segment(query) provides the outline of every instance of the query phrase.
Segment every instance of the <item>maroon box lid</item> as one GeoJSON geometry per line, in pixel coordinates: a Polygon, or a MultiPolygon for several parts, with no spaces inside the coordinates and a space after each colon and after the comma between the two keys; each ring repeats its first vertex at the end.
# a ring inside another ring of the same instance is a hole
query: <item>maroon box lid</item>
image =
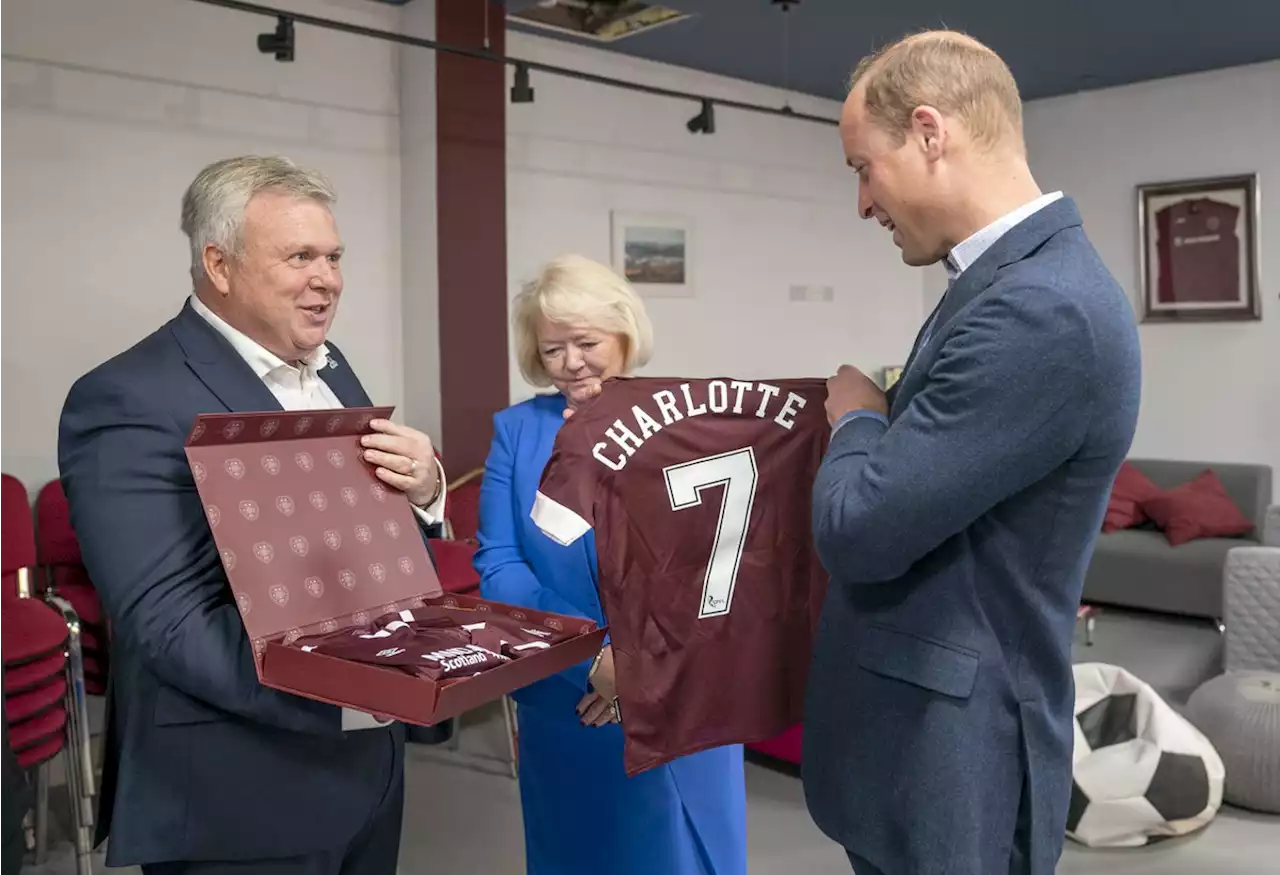
{"type": "Polygon", "coordinates": [[[186,451],[211,530],[247,630],[259,655],[270,638],[296,637],[309,627],[334,629],[442,594],[442,588],[425,546],[416,517],[405,495],[383,484],[362,456],[359,440],[373,418],[388,418],[394,407],[199,415],[188,437],[186,451]]]}

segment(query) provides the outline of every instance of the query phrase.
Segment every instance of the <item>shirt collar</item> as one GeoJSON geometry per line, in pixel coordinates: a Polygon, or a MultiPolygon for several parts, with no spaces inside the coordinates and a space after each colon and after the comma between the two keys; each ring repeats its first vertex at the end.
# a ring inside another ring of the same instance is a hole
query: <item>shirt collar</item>
{"type": "Polygon", "coordinates": [[[949,282],[953,282],[956,278],[1007,232],[1036,212],[1063,196],[1060,190],[1042,196],[1003,216],[956,245],[946,257],[945,264],[949,282]]]}
{"type": "MultiPolygon", "coordinates": [[[[192,294],[190,299],[193,310],[204,319],[233,346],[236,351],[250,366],[260,380],[281,367],[296,371],[297,367],[286,362],[226,322],[201,301],[197,295],[192,294]]],[[[302,363],[310,370],[317,372],[328,364],[329,356],[327,345],[323,344],[302,359],[302,363]]]]}

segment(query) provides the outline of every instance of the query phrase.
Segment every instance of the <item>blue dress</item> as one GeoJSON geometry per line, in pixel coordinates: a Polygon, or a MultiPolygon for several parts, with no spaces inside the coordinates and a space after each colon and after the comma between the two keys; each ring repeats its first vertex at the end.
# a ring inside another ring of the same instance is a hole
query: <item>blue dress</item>
{"type": "MultiPolygon", "coordinates": [[[[583,727],[574,708],[587,690],[588,661],[515,692],[519,732],[519,774],[529,875],[593,875],[606,871],[614,875],[746,875],[746,815],[742,746],[733,745],[690,755],[628,779],[623,769],[623,732],[618,725],[583,727]]],[[[539,481],[564,418],[565,400],[559,395],[539,396],[498,413],[481,490],[479,548],[475,561],[485,599],[603,621],[596,585],[597,564],[593,533],[564,548],[542,533],[529,518],[539,481]]]]}

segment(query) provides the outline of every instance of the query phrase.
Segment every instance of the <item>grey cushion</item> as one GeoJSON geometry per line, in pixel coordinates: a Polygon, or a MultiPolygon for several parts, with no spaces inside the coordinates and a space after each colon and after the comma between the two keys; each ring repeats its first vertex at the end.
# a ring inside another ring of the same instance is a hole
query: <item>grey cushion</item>
{"type": "Polygon", "coordinates": [[[1280,813],[1280,674],[1261,672],[1240,672],[1221,675],[1208,681],[1193,694],[1186,708],[1186,716],[1208,739],[1217,751],[1225,767],[1224,799],[1233,805],[1265,812],[1280,813]]]}
{"type": "Polygon", "coordinates": [[[1226,629],[1225,670],[1259,670],[1280,672],[1280,547],[1233,548],[1227,555],[1225,577],[1225,623],[1226,629]]]}
{"type": "Polygon", "coordinates": [[[1246,539],[1209,538],[1194,540],[1176,547],[1171,546],[1162,532],[1130,529],[1099,536],[1084,585],[1084,600],[1214,619],[1221,618],[1223,613],[1222,576],[1228,549],[1244,546],[1255,546],[1258,542],[1246,539]]]}

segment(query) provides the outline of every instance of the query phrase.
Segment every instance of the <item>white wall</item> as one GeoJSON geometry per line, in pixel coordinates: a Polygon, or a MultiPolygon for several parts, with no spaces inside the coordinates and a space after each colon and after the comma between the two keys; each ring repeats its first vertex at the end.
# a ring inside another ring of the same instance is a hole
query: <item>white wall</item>
{"type": "Polygon", "coordinates": [[[1031,166],[1044,191],[1060,189],[1077,199],[1087,232],[1107,264],[1139,308],[1135,187],[1140,184],[1252,172],[1259,174],[1261,212],[1259,249],[1262,273],[1263,318],[1262,322],[1140,325],[1144,372],[1142,408],[1132,455],[1197,460],[1269,463],[1280,479],[1280,258],[1280,197],[1280,100],[1280,61],[1028,103],[1024,114],[1031,166]]]}
{"type": "MultiPolygon", "coordinates": [[[[692,135],[684,127],[699,105],[533,72],[534,104],[508,104],[508,260],[512,296],[545,260],[568,250],[610,262],[610,210],[683,214],[694,222],[691,262],[696,298],[647,300],[657,337],[657,352],[645,373],[649,375],[779,377],[827,376],[844,360],[869,370],[903,362],[920,323],[920,281],[878,226],[856,218],[856,177],[846,168],[836,128],[716,107],[716,134],[692,135]],[[832,303],[790,302],[791,285],[832,285],[832,303]]],[[[669,88],[777,106],[784,98],[779,90],[516,33],[508,33],[509,55],[669,88]]],[[[839,103],[800,96],[792,101],[795,110],[838,118],[839,103]]],[[[533,394],[511,363],[512,400],[533,394]]]]}
{"type": "MultiPolygon", "coordinates": [[[[56,427],[65,392],[77,376],[145,336],[178,312],[188,291],[186,242],[178,229],[180,194],[202,166],[221,157],[248,152],[280,152],[327,171],[338,188],[337,220],[348,247],[344,302],[332,336],[355,365],[375,401],[400,404],[404,394],[400,296],[399,105],[394,45],[298,25],[296,61],[282,64],[256,50],[256,35],[274,29],[273,19],[175,0],[9,0],[4,3],[3,74],[3,470],[21,477],[32,490],[56,475],[56,427]]],[[[399,24],[399,10],[354,0],[290,0],[289,8],[393,30],[399,24]]]]}
{"type": "MultiPolygon", "coordinates": [[[[401,213],[399,229],[402,266],[403,421],[431,435],[442,453],[441,428],[438,259],[437,210],[437,145],[436,52],[404,44],[397,47],[399,77],[401,213]]],[[[403,9],[402,32],[429,40],[435,36],[435,0],[416,0],[403,9]]]]}

